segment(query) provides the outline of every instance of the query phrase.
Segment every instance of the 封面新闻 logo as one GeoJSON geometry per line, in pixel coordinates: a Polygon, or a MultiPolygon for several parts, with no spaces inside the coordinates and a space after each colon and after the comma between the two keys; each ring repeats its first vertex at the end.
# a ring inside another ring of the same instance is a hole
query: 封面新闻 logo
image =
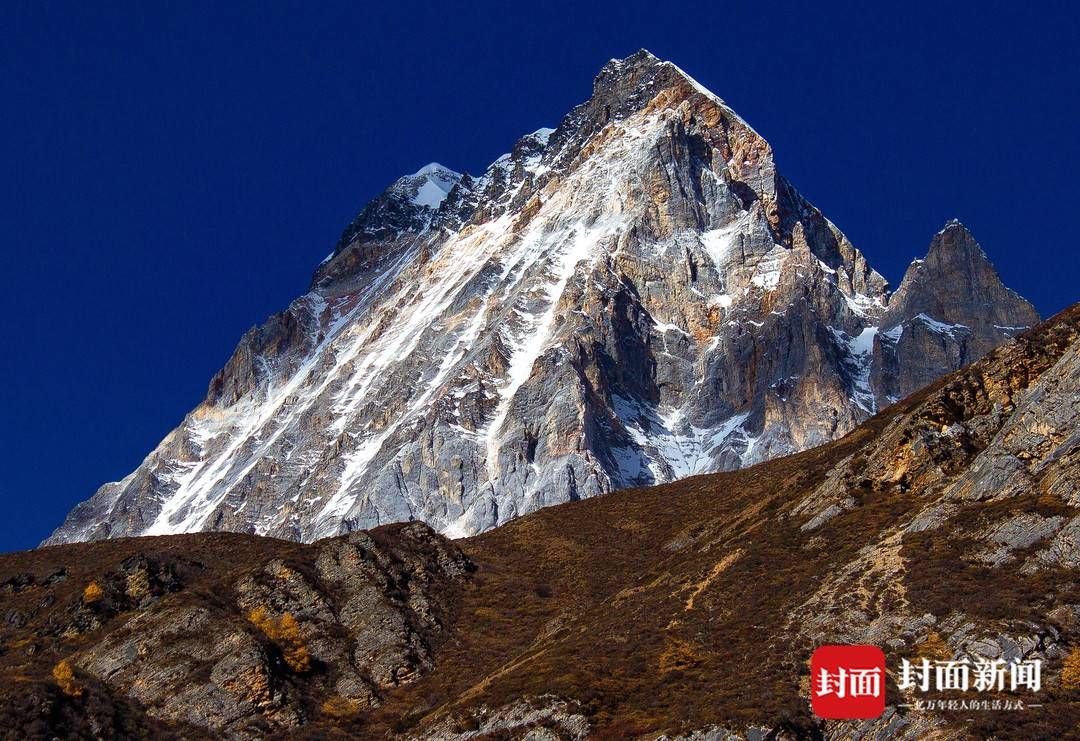
{"type": "Polygon", "coordinates": [[[885,655],[879,647],[871,645],[825,645],[817,648],[811,656],[811,703],[814,714],[824,719],[859,719],[876,718],[885,711],[885,655]]]}
{"type": "MultiPolygon", "coordinates": [[[[971,710],[1010,711],[1044,707],[1016,693],[1039,694],[1042,684],[1042,660],[1038,658],[989,659],[963,656],[957,659],[903,659],[896,675],[896,687],[906,700],[910,694],[949,693],[953,696],[926,698],[916,696],[911,703],[900,703],[898,707],[913,707],[919,710],[971,710]],[[995,693],[1008,692],[1006,697],[963,697],[964,693],[995,693]]],[[[826,719],[876,719],[884,712],[886,672],[884,652],[878,647],[871,645],[826,645],[816,648],[811,657],[811,707],[816,716],[826,719]]]]}

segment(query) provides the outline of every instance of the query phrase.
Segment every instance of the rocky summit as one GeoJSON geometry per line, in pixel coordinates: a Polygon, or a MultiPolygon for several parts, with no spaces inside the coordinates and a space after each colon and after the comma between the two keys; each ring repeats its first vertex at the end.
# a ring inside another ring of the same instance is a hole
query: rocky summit
{"type": "Polygon", "coordinates": [[[777,171],[771,146],[728,106],[673,64],[642,51],[602,67],[589,99],[569,112],[556,127],[528,134],[476,177],[433,164],[399,180],[360,212],[314,275],[309,292],[245,336],[200,403],[136,470],[75,508],[47,543],[214,530],[234,531],[304,541],[400,521],[420,520],[452,538],[479,533],[546,506],[707,472],[735,470],[834,441],[894,401],[980,356],[1039,320],[1031,305],[1004,287],[971,233],[954,221],[934,237],[926,258],[913,264],[895,294],[851,242],[777,171]]]}
{"type": "Polygon", "coordinates": [[[760,465],[549,507],[474,537],[450,541],[420,522],[390,525],[306,544],[240,534],[202,533],[69,544],[0,556],[0,723],[11,738],[162,738],[625,739],[1076,739],[1080,720],[1080,317],[1079,304],[990,352],[985,358],[886,408],[838,441],[760,465]],[[817,646],[836,643],[880,645],[887,661],[884,713],[868,720],[821,720],[810,710],[810,654],[817,646]],[[1041,662],[1040,685],[948,691],[901,685],[899,668],[903,660],[1041,662]],[[970,710],[960,702],[998,702],[998,709],[970,710]]]}

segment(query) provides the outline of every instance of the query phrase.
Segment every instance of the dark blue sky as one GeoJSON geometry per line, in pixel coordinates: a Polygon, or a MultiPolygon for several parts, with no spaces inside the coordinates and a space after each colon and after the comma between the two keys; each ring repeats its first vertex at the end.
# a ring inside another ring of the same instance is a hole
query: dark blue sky
{"type": "Polygon", "coordinates": [[[244,331],[304,292],[311,273],[356,211],[395,178],[433,160],[477,174],[524,133],[550,124],[589,94],[592,78],[606,60],[644,47],[676,63],[727,101],[774,145],[780,170],[833,220],[894,284],[946,219],[959,216],[974,232],[1008,283],[1049,314],[1080,298],[1075,227],[1080,65],[1078,12],[1062,4],[937,3],[887,12],[874,4],[651,3],[478,3],[446,10],[398,0],[391,3],[261,3],[236,11],[211,3],[142,3],[96,11],[75,3],[7,2],[0,27],[0,210],[3,246],[0,299],[0,465],[0,551],[33,546],[100,483],[127,475],[197,401],[244,331]]]}

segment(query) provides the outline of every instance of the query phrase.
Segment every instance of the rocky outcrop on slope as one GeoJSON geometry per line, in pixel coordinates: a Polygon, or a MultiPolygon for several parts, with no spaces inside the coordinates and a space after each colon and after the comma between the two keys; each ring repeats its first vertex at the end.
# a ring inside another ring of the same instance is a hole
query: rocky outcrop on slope
{"type": "MultiPolygon", "coordinates": [[[[46,664],[61,693],[52,699],[55,712],[84,713],[87,690],[103,682],[118,701],[134,703],[120,714],[133,727],[164,723],[174,729],[194,728],[235,738],[260,738],[272,731],[303,726],[315,713],[346,717],[378,706],[386,692],[415,680],[433,667],[433,652],[451,612],[451,600],[473,567],[459,550],[418,522],[375,533],[357,533],[308,548],[283,547],[277,540],[254,545],[243,535],[208,540],[126,541],[82,553],[78,562],[43,552],[52,575],[42,579],[32,570],[7,577],[5,589],[15,597],[6,601],[5,651],[0,658],[9,671],[46,664]]],[[[18,687],[8,689],[4,705],[15,709],[25,697],[18,687]]],[[[6,728],[31,730],[32,717],[10,718],[6,728]]],[[[19,556],[4,559],[7,573],[20,562],[19,556]]]]}
{"type": "Polygon", "coordinates": [[[603,67],[588,101],[571,110],[557,126],[528,134],[477,178],[431,166],[400,180],[362,211],[316,274],[310,292],[244,339],[199,406],[128,476],[77,507],[47,542],[210,530],[250,532],[303,541],[391,522],[420,519],[452,537],[480,532],[545,506],[705,472],[735,469],[835,440],[896,398],[974,359],[1036,319],[1030,306],[1004,288],[966,230],[950,224],[895,295],[846,237],[779,174],[770,145],[724,103],[674,65],[643,51],[603,67]]]}

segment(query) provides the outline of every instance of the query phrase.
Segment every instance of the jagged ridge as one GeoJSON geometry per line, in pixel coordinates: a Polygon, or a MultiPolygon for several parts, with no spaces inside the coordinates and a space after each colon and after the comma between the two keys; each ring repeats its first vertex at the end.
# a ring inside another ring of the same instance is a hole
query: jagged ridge
{"type": "Polygon", "coordinates": [[[1035,310],[1002,287],[990,266],[971,273],[973,250],[930,250],[950,288],[968,282],[998,308],[989,315],[982,304],[951,307],[948,319],[926,312],[935,276],[920,267],[892,301],[885,281],[841,232],[776,172],[770,145],[722,102],[676,67],[643,51],[602,68],[590,99],[567,114],[557,128],[528,134],[477,178],[439,169],[439,198],[416,199],[434,174],[423,171],[398,181],[362,211],[315,274],[310,292],[245,337],[200,404],[126,480],[108,485],[73,511],[49,542],[200,530],[235,530],[303,540],[415,517],[455,536],[482,531],[542,506],[702,472],[736,468],[834,440],[899,395],[970,361],[1036,319],[1035,310]]]}

